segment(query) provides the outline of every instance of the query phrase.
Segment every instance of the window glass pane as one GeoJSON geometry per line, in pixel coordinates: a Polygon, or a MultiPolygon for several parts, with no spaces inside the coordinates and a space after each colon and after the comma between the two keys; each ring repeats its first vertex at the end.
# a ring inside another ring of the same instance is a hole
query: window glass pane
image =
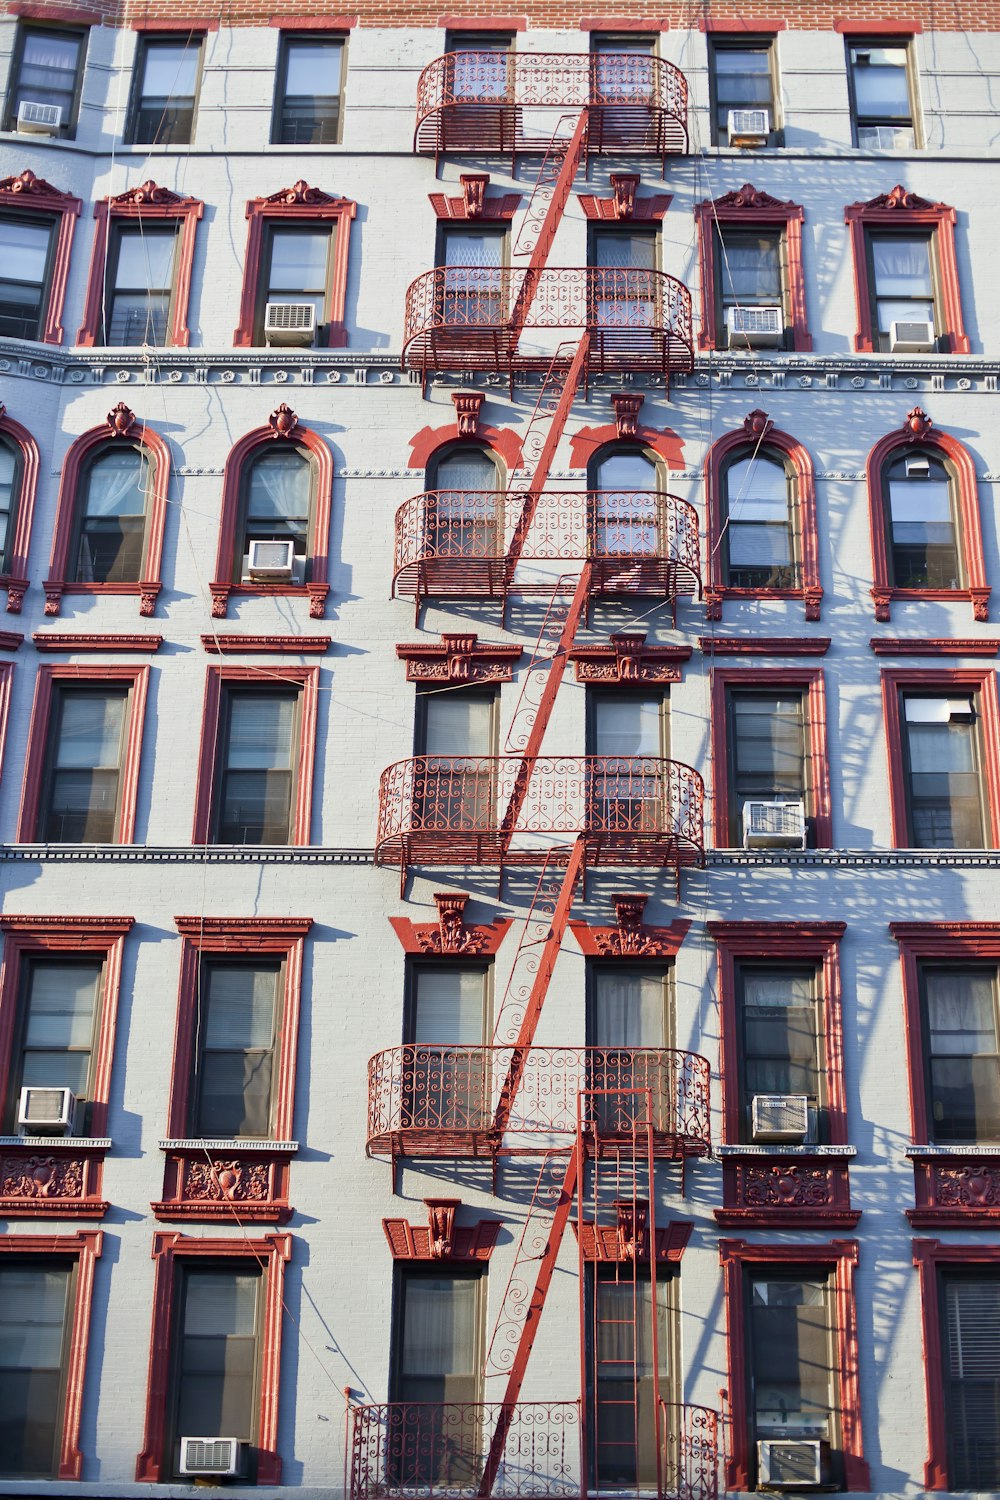
{"type": "Polygon", "coordinates": [[[657,257],[657,238],[655,232],[644,231],[620,232],[597,231],[592,235],[593,265],[598,268],[620,268],[640,270],[655,270],[657,257]]]}
{"type": "Polygon", "coordinates": [[[200,40],[186,41],[150,41],[146,43],[141,88],[142,96],[146,99],[153,98],[165,101],[179,97],[193,97],[196,89],[200,46],[200,40]]]}
{"type": "Polygon", "coordinates": [[[15,122],[19,101],[25,100],[56,105],[63,110],[61,123],[64,128],[70,121],[83,40],[80,36],[46,30],[26,32],[13,107],[15,122]]]}
{"type": "Polygon", "coordinates": [[[267,452],[255,460],[249,472],[247,492],[247,541],[253,538],[291,538],[296,542],[296,553],[305,554],[313,484],[313,467],[308,458],[292,449],[276,452],[267,452]]]}
{"type": "Polygon", "coordinates": [[[286,83],[287,94],[301,96],[336,96],[340,90],[342,46],[339,42],[326,42],[318,40],[290,41],[288,48],[286,83]]]}
{"type": "Polygon", "coordinates": [[[755,1428],[758,1437],[831,1438],[834,1406],[831,1360],[831,1330],[827,1278],[786,1277],[770,1279],[753,1279],[750,1314],[750,1352],[752,1368],[755,1428]]]}
{"type": "Polygon", "coordinates": [[[125,706],[125,694],[78,693],[64,692],[56,760],[58,770],[118,766],[125,706]]]}
{"type": "Polygon", "coordinates": [[[54,1466],[55,1439],[59,1423],[59,1395],[62,1354],[71,1271],[66,1267],[13,1265],[0,1267],[0,1473],[10,1475],[50,1474],[54,1466]]]}
{"type": "Polygon", "coordinates": [[[930,298],[932,294],[929,248],[929,240],[925,237],[911,239],[896,235],[871,237],[871,249],[877,296],[899,298],[930,298]]]}
{"type": "Polygon", "coordinates": [[[731,698],[732,722],[735,755],[734,778],[737,800],[747,797],[770,799],[800,799],[804,790],[804,766],[803,707],[801,695],[757,695],[734,693],[731,698]]]}
{"type": "Polygon", "coordinates": [[[505,98],[508,90],[508,55],[510,47],[509,38],[486,33],[482,35],[466,34],[453,34],[446,37],[446,52],[452,55],[448,78],[451,94],[456,99],[480,101],[505,98]]]}
{"type": "Polygon", "coordinates": [[[125,447],[108,451],[100,456],[89,469],[86,476],[76,581],[92,583],[137,582],[141,575],[145,535],[145,515],[150,473],[147,459],[137,449],[125,447]]]}
{"type": "Polygon", "coordinates": [[[47,274],[52,228],[50,224],[33,223],[17,217],[0,219],[0,335],[27,338],[37,338],[47,274]]]}
{"type": "Polygon", "coordinates": [[[277,976],[277,969],[248,968],[234,965],[212,965],[206,971],[207,1017],[203,1017],[204,1045],[212,1049],[239,1048],[267,1048],[272,1047],[277,976]]]}
{"type": "Polygon", "coordinates": [[[612,454],[600,462],[595,473],[597,489],[613,491],[654,490],[658,487],[656,465],[642,454],[636,453],[612,454]]]}
{"type": "Polygon", "coordinates": [[[949,1451],[949,1486],[956,1490],[996,1491],[1000,1486],[1000,1276],[978,1267],[974,1275],[955,1274],[944,1279],[944,1297],[946,1360],[944,1392],[949,1451]]]}
{"type": "Polygon", "coordinates": [[[50,1047],[90,1047],[93,1030],[93,1021],[101,969],[99,964],[71,964],[37,961],[32,964],[27,1024],[25,1030],[25,1045],[30,1048],[50,1047]]]}
{"type": "Polygon", "coordinates": [[[238,693],[231,696],[228,762],[229,768],[254,769],[288,768],[290,761],[296,696],[266,694],[238,693]]]}
{"type": "MultiPolygon", "coordinates": [[[[910,833],[915,847],[946,848],[982,847],[984,835],[978,762],[977,726],[963,717],[951,718],[951,700],[905,698],[904,716],[909,777],[910,833]]],[[[969,702],[958,700],[963,707],[969,702]]]]}
{"type": "Polygon", "coordinates": [[[444,233],[444,264],[451,267],[500,267],[502,260],[502,251],[505,235],[503,231],[470,231],[447,228],[444,233]]]}
{"type": "MultiPolygon", "coordinates": [[[[643,972],[625,969],[595,968],[594,973],[592,1031],[591,1045],[603,1048],[634,1047],[662,1048],[667,1044],[665,978],[662,972],[643,972]]],[[[624,1084],[627,1088],[632,1083],[630,1078],[624,1084]]],[[[608,1087],[617,1086],[609,1081],[608,1087]]]]}
{"type": "MultiPolygon", "coordinates": [[[[15,487],[18,475],[18,462],[13,450],[0,442],[0,569],[6,566],[6,553],[12,515],[16,499],[15,487]]],[[[0,313],[0,324],[2,324],[2,313],[0,313]]]]}
{"type": "MultiPolygon", "coordinates": [[[[284,293],[294,294],[284,300],[310,300],[308,294],[325,294],[329,250],[331,236],[328,230],[279,229],[272,231],[269,284],[271,294],[284,293]]],[[[275,295],[272,300],[283,300],[275,295]]]]}
{"type": "Polygon", "coordinates": [[[302,144],[334,143],[338,137],[343,47],[338,39],[300,38],[285,40],[284,96],[280,103],[275,127],[277,140],[285,143],[302,144]]]}
{"type": "Polygon", "coordinates": [[[423,753],[432,756],[489,756],[493,751],[493,697],[457,692],[426,696],[424,702],[424,736],[423,753]]]}
{"type": "Polygon", "coordinates": [[[434,1381],[436,1377],[476,1374],[476,1341],[477,1282],[471,1278],[443,1277],[414,1277],[407,1282],[404,1309],[401,1372],[404,1378],[413,1377],[434,1381]]]}
{"type": "Polygon", "coordinates": [[[266,1136],[270,1133],[275,1012],[278,976],[277,968],[253,968],[229,964],[208,966],[204,974],[200,1018],[201,1038],[199,1106],[192,1130],[202,1136],[266,1136]]]}
{"type": "Polygon", "coordinates": [[[996,975],[994,971],[959,970],[955,971],[927,970],[923,976],[927,1019],[933,1134],[936,1141],[995,1141],[1000,1139],[1000,1057],[998,1053],[996,1002],[996,975]]]}
{"type": "Polygon", "coordinates": [[[228,843],[286,843],[289,836],[292,783],[292,769],[298,693],[260,693],[233,691],[228,698],[229,715],[221,807],[219,840],[228,843]]]}
{"type": "Polygon", "coordinates": [[[414,1005],[411,1042],[420,1044],[481,1046],[484,1040],[485,974],[480,970],[450,967],[444,968],[419,968],[414,971],[414,1005]]]}
{"type": "Polygon", "coordinates": [[[908,119],[910,114],[906,48],[900,47],[866,46],[851,47],[851,56],[856,110],[859,117],[882,117],[908,119]]]}
{"type": "Polygon", "coordinates": [[[593,701],[593,746],[590,753],[607,757],[660,756],[662,752],[661,735],[662,697],[623,696],[619,697],[596,697],[593,701]]]}
{"type": "Polygon", "coordinates": [[[179,1358],[178,1434],[205,1436],[232,1436],[250,1441],[257,1425],[254,1405],[257,1307],[261,1277],[228,1272],[199,1270],[186,1273],[179,1358]]]}
{"type": "Polygon", "coordinates": [[[720,260],[722,295],[724,304],[749,302],[771,304],[780,304],[782,300],[780,242],[776,236],[762,235],[754,236],[722,234],[720,260]]]}
{"type": "Polygon", "coordinates": [[[109,842],[114,835],[122,738],[128,700],[126,692],[90,692],[61,689],[58,698],[58,737],[54,748],[52,782],[49,805],[44,817],[44,838],[59,842],[109,842]]]}
{"type": "Polygon", "coordinates": [[[129,229],[122,230],[119,236],[116,287],[126,289],[147,288],[151,290],[169,290],[171,284],[176,233],[173,228],[162,230],[129,229]]]}
{"type": "Polygon", "coordinates": [[[177,231],[171,227],[152,231],[130,228],[122,230],[118,237],[114,288],[109,288],[110,304],[106,335],[107,343],[128,346],[149,343],[161,346],[166,343],[177,231]]]}
{"type": "Polygon", "coordinates": [[[141,72],[132,125],[132,140],[136,142],[162,144],[184,144],[190,142],[193,128],[195,98],[198,84],[201,37],[177,39],[147,39],[140,57],[141,72]]]}
{"type": "Polygon", "coordinates": [[[743,1018],[745,1103],[748,1113],[754,1094],[805,1095],[816,1111],[822,1099],[821,1039],[814,973],[783,970],[759,970],[747,968],[741,972],[743,1018]]]}

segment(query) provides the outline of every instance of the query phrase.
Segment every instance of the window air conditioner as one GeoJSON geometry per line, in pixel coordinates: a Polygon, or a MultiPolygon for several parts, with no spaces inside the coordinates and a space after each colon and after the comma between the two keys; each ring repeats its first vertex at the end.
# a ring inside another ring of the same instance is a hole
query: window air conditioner
{"type": "Polygon", "coordinates": [[[24,1087],[20,1090],[17,1114],[17,1123],[23,1134],[43,1134],[64,1135],[71,1132],[75,1115],[76,1099],[72,1091],[66,1088],[24,1087]]]}
{"type": "Polygon", "coordinates": [[[265,309],[264,333],[267,344],[274,346],[293,346],[308,347],[314,343],[316,327],[316,310],[312,303],[276,302],[267,302],[265,309]]]}
{"type": "Polygon", "coordinates": [[[894,321],[890,323],[889,345],[890,352],[909,353],[932,352],[935,346],[934,326],[930,321],[894,321]]]}
{"type": "Polygon", "coordinates": [[[824,1451],[827,1445],[817,1440],[772,1439],[758,1441],[758,1486],[777,1488],[797,1488],[804,1485],[818,1485],[823,1483],[824,1451]]]}
{"type": "Polygon", "coordinates": [[[748,307],[730,307],[725,311],[730,347],[774,347],[784,342],[784,316],[782,306],[752,306],[748,307]]]}
{"type": "Polygon", "coordinates": [[[770,130],[769,110],[751,110],[729,110],[727,117],[727,137],[730,146],[766,146],[770,130]]]}
{"type": "Polygon", "coordinates": [[[806,830],[804,805],[802,801],[748,801],[743,804],[743,847],[747,849],[791,848],[804,849],[806,845],[806,830]]]}
{"type": "Polygon", "coordinates": [[[249,551],[246,558],[244,572],[250,581],[292,581],[295,561],[294,542],[289,540],[252,540],[249,545],[249,551]]]}
{"type": "Polygon", "coordinates": [[[16,125],[17,131],[21,133],[36,133],[48,135],[56,135],[61,127],[63,111],[61,106],[23,99],[19,104],[16,125]]]}
{"type": "Polygon", "coordinates": [[[753,1095],[751,1107],[751,1127],[753,1139],[761,1142],[776,1141],[802,1142],[809,1133],[808,1097],[799,1095],[769,1095],[753,1095]]]}
{"type": "Polygon", "coordinates": [[[242,1471],[243,1445],[240,1440],[232,1437],[218,1438],[181,1436],[179,1474],[186,1476],[238,1477],[242,1471]]]}

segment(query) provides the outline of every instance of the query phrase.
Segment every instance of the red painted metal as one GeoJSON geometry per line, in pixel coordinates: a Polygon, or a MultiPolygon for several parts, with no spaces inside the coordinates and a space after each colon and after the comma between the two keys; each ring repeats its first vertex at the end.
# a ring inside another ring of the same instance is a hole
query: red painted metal
{"type": "MultiPolygon", "coordinates": [[[[569,860],[576,851],[557,848],[549,851],[539,875],[529,911],[522,928],[519,943],[496,1018],[492,1040],[493,1046],[517,1045],[522,1033],[525,1016],[532,1001],[537,974],[545,958],[557,912],[564,893],[569,860]]],[[[566,923],[561,923],[560,943],[564,935],[566,923]]]]}
{"type": "Polygon", "coordinates": [[[527,274],[521,285],[511,318],[513,327],[518,330],[525,326],[538,285],[539,274],[546,263],[576,175],[587,137],[588,113],[582,110],[568,136],[562,132],[571,116],[561,116],[539,169],[526,215],[514,247],[514,254],[529,254],[527,274]]]}
{"type": "Polygon", "coordinates": [[[542,110],[588,110],[588,153],[667,155],[687,152],[688,87],[682,72],[665,60],[626,54],[576,54],[465,52],[440,56],[425,68],[418,83],[414,150],[439,157],[444,153],[541,154],[547,148],[549,132],[538,124],[542,110]]]}
{"type": "Polygon", "coordinates": [[[545,489],[553,460],[584,371],[590,344],[589,334],[585,332],[574,348],[571,341],[560,343],[544,376],[521,449],[520,461],[511,478],[508,494],[510,498],[522,496],[522,508],[506,546],[507,560],[505,579],[511,582],[534,518],[540,493],[545,489]],[[567,366],[565,362],[566,351],[573,350],[567,366]]]}

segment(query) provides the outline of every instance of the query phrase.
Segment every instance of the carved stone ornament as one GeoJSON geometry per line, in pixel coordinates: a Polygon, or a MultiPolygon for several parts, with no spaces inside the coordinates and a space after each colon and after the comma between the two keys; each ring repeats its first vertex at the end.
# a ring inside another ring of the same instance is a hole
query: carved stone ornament
{"type": "Polygon", "coordinates": [[[577,681],[591,683],[629,683],[668,684],[680,681],[682,664],[690,658],[692,648],[675,646],[646,646],[646,632],[623,632],[610,635],[609,645],[577,648],[569,653],[574,664],[577,681]]]}
{"type": "Polygon", "coordinates": [[[611,396],[619,439],[635,438],[638,430],[639,415],[644,399],[643,394],[619,393],[611,396]]]}
{"type": "Polygon", "coordinates": [[[835,1198],[833,1170],[829,1165],[785,1163],[778,1164],[754,1164],[745,1166],[743,1202],[749,1207],[800,1208],[825,1208],[833,1205],[835,1198]]]}
{"type": "Polygon", "coordinates": [[[934,1200],[940,1208],[1000,1209],[1000,1163],[977,1161],[965,1164],[933,1164],[934,1200]]]}
{"type": "Polygon", "coordinates": [[[821,617],[821,604],[824,591],[820,585],[810,585],[803,588],[803,595],[805,606],[805,618],[807,622],[818,622],[821,617]]]}
{"type": "Polygon", "coordinates": [[[160,186],[151,180],[148,180],[141,185],[114,196],[109,200],[112,206],[124,206],[132,204],[139,206],[146,205],[166,205],[184,202],[181,196],[166,188],[160,186]]]}
{"type": "Polygon", "coordinates": [[[503,1224],[498,1220],[480,1220],[473,1225],[456,1225],[457,1210],[461,1207],[461,1200],[456,1198],[434,1198],[424,1200],[428,1213],[428,1225],[414,1225],[403,1219],[383,1219],[383,1227],[393,1258],[401,1260],[444,1261],[454,1262],[489,1261],[503,1224]]]}
{"type": "Polygon", "coordinates": [[[451,398],[455,407],[458,433],[459,437],[475,437],[479,429],[480,413],[484,399],[484,394],[480,392],[454,392],[451,398]]]}
{"type": "Polygon", "coordinates": [[[865,202],[863,206],[869,209],[882,209],[895,210],[899,209],[914,210],[933,209],[936,205],[912,192],[905,189],[901,184],[897,184],[887,194],[879,195],[865,202]]]}
{"type": "Polygon", "coordinates": [[[290,438],[294,433],[298,425],[298,416],[287,403],[282,403],[268,416],[268,423],[274,438],[290,438]]]}
{"type": "Polygon", "coordinates": [[[429,1244],[431,1259],[449,1259],[452,1254],[456,1213],[461,1200],[457,1199],[424,1199],[428,1212],[429,1244]]]}
{"type": "MultiPolygon", "coordinates": [[[[597,1225],[585,1219],[580,1225],[573,1219],[573,1228],[580,1241],[583,1258],[588,1261],[603,1261],[622,1264],[649,1261],[648,1201],[642,1200],[630,1201],[618,1200],[613,1205],[618,1220],[615,1225],[597,1225]]],[[[680,1263],[694,1227],[690,1220],[671,1220],[665,1226],[656,1228],[656,1263],[680,1263]]]]}
{"type": "Polygon", "coordinates": [[[292,1211],[288,1203],[289,1156],[246,1148],[228,1148],[226,1156],[209,1155],[196,1141],[187,1148],[170,1147],[165,1156],[163,1197],[151,1205],[158,1219],[187,1219],[217,1222],[286,1222],[292,1211]]]}
{"type": "Polygon", "coordinates": [[[891,602],[894,592],[891,586],[873,586],[870,591],[875,607],[875,618],[877,622],[886,623],[890,621],[891,615],[891,602]]]}
{"type": "Polygon", "coordinates": [[[570,925],[583,951],[589,955],[611,958],[666,958],[675,956],[690,925],[688,921],[678,921],[667,927],[644,926],[642,918],[650,896],[643,893],[620,893],[612,895],[617,925],[613,927],[598,927],[581,920],[571,920],[570,925]]]}
{"type": "Polygon", "coordinates": [[[756,408],[743,419],[743,428],[748,440],[756,443],[764,440],[773,426],[773,422],[765,411],[756,408]]]}
{"type": "Polygon", "coordinates": [[[485,173],[460,174],[460,181],[466,216],[472,220],[481,217],[484,211],[486,192],[490,179],[489,174],[485,173]]]}
{"type": "Polygon", "coordinates": [[[751,183],[746,183],[741,187],[713,201],[717,209],[759,210],[766,209],[785,209],[796,206],[787,201],[780,200],[765,192],[757,189],[751,183]]]}
{"type": "Polygon", "coordinates": [[[6,415],[7,410],[6,405],[2,402],[0,402],[0,420],[1,422],[6,415]]]}
{"type": "Polygon", "coordinates": [[[396,646],[397,656],[407,663],[407,681],[434,681],[460,683],[499,683],[512,681],[514,665],[523,653],[521,646],[491,643],[479,643],[477,633],[442,633],[439,643],[401,643],[396,646]]]}
{"type": "Polygon", "coordinates": [[[63,1157],[38,1155],[20,1159],[4,1158],[0,1172],[0,1198],[79,1199],[83,1194],[85,1170],[83,1161],[63,1157]]]}
{"type": "Polygon", "coordinates": [[[933,426],[933,422],[920,407],[915,407],[907,415],[903,425],[903,429],[909,442],[915,442],[925,439],[933,426]]]}
{"type": "Polygon", "coordinates": [[[50,196],[61,198],[67,198],[71,196],[44,179],[39,178],[31,169],[25,169],[21,173],[0,179],[0,194],[50,196]]]}
{"type": "Polygon", "coordinates": [[[136,421],[135,413],[123,402],[119,402],[106,415],[106,421],[112,437],[128,437],[132,434],[136,421]]]}
{"type": "Polygon", "coordinates": [[[214,1202],[229,1201],[261,1204],[267,1202],[271,1196],[270,1165],[265,1161],[250,1162],[234,1159],[229,1161],[186,1160],[181,1186],[181,1195],[185,1202],[214,1202]]]}
{"type": "Polygon", "coordinates": [[[848,1161],[823,1157],[778,1158],[771,1156],[748,1156],[723,1161],[723,1207],[715,1211],[715,1218],[722,1226],[805,1227],[811,1222],[852,1228],[861,1217],[861,1211],[851,1207],[848,1161]]]}
{"type": "Polygon", "coordinates": [[[438,219],[509,221],[521,202],[521,195],[517,193],[489,194],[490,173],[466,173],[460,175],[461,194],[453,196],[443,193],[431,193],[428,197],[438,219]]]}
{"type": "Polygon", "coordinates": [[[100,1197],[102,1166],[106,1141],[98,1145],[83,1140],[64,1150],[49,1150],[18,1146],[0,1150],[0,1218],[101,1218],[110,1205],[100,1197]]]}
{"type": "Polygon", "coordinates": [[[649,1251],[648,1234],[649,1200],[637,1199],[633,1202],[625,1200],[616,1200],[613,1204],[617,1214],[617,1240],[620,1260],[633,1261],[648,1258],[649,1251]]]}
{"type": "Polygon", "coordinates": [[[317,188],[309,186],[303,179],[299,179],[292,186],[267,196],[264,201],[269,204],[301,205],[317,205],[336,201],[334,197],[317,188]]]}
{"type": "Polygon", "coordinates": [[[390,922],[407,952],[442,956],[483,955],[494,954],[511,924],[510,919],[497,919],[492,924],[478,925],[464,923],[464,912],[470,897],[466,892],[436,892],[434,898],[438,911],[437,923],[415,924],[405,918],[389,918],[390,922]]]}
{"type": "Polygon", "coordinates": [[[620,220],[628,220],[633,216],[637,191],[640,180],[639,174],[614,173],[609,177],[612,189],[614,217],[620,220]]]}
{"type": "Polygon", "coordinates": [[[23,604],[24,596],[29,585],[28,580],[10,578],[7,583],[7,612],[20,615],[23,604]]]}

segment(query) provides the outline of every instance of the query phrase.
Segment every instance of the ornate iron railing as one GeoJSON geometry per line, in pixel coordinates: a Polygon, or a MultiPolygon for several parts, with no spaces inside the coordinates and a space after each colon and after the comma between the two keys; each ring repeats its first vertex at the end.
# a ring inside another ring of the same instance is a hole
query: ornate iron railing
{"type": "Polygon", "coordinates": [[[520,1081],[512,1103],[503,1113],[505,1138],[529,1151],[543,1151],[566,1143],[576,1134],[578,1099],[586,1091],[590,1117],[586,1123],[597,1139],[632,1138],[638,1128],[645,1128],[649,1100],[654,1138],[674,1155],[704,1155],[711,1149],[709,1061],[697,1054],[668,1048],[461,1046],[409,1044],[377,1053],[368,1063],[368,1154],[383,1154],[392,1136],[404,1136],[407,1154],[468,1154],[472,1136],[484,1137],[493,1132],[506,1087],[516,1070],[520,1081]]]}
{"type": "Polygon", "coordinates": [[[688,85],[682,71],[664,60],[627,53],[567,54],[480,51],[443,54],[423,69],[417,86],[416,151],[491,149],[516,152],[544,150],[552,131],[546,111],[589,109],[589,150],[620,149],[626,144],[634,150],[663,154],[687,152],[688,85]]]}
{"type": "Polygon", "coordinates": [[[386,768],[381,777],[375,863],[412,863],[541,864],[553,844],[585,835],[590,864],[694,864],[702,861],[704,785],[697,771],[681,763],[656,757],[544,756],[529,765],[519,756],[450,757],[434,755],[409,758],[386,768]],[[517,817],[508,817],[510,807],[517,806],[517,817]]]}
{"type": "MultiPolygon", "coordinates": [[[[350,1446],[350,1500],[550,1500],[584,1500],[589,1492],[582,1449],[583,1426],[578,1402],[519,1402],[510,1410],[501,1403],[394,1403],[353,1407],[350,1446]],[[502,1461],[491,1484],[483,1484],[490,1441],[502,1416],[509,1422],[502,1461]]],[[[657,1500],[716,1500],[719,1492],[718,1418],[714,1410],[688,1405],[661,1403],[661,1438],[663,1459],[657,1500]]]]}
{"type": "MultiPolygon", "coordinates": [[[[601,592],[637,592],[655,575],[662,590],[679,594],[698,594],[701,584],[698,515],[693,505],[671,494],[655,491],[545,491],[539,496],[528,533],[518,555],[521,561],[595,561],[593,588],[601,592]]],[[[524,510],[524,495],[483,491],[440,490],[421,493],[406,501],[396,512],[393,594],[404,597],[428,593],[495,593],[505,573],[495,565],[505,562],[524,510]]]]}

